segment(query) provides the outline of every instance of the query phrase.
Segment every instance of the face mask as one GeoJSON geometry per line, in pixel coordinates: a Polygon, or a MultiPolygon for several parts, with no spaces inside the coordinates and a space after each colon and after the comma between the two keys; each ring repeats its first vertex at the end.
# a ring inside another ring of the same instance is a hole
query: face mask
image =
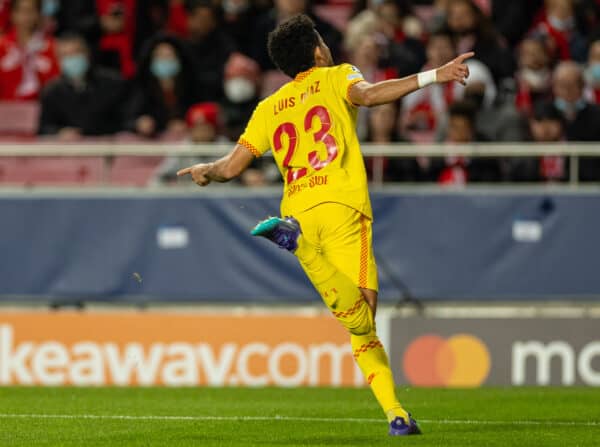
{"type": "Polygon", "coordinates": [[[59,0],[43,0],[42,4],[42,8],[41,12],[44,17],[52,17],[56,15],[60,8],[60,5],[59,0]]]}
{"type": "Polygon", "coordinates": [[[74,55],[68,56],[62,58],[60,62],[62,73],[67,77],[71,79],[80,79],[84,77],[87,72],[89,68],[89,62],[88,58],[84,55],[74,55]]]}
{"type": "Polygon", "coordinates": [[[250,100],[254,98],[256,94],[256,87],[253,82],[245,78],[237,77],[225,81],[224,86],[225,95],[232,103],[242,103],[250,100]]]}
{"type": "Polygon", "coordinates": [[[172,59],[166,59],[156,58],[152,61],[151,68],[151,73],[159,79],[167,79],[175,77],[180,71],[180,65],[178,60],[172,59]]]}
{"type": "Polygon", "coordinates": [[[586,77],[590,83],[594,85],[595,86],[599,86],[600,84],[600,63],[594,63],[589,66],[586,71],[586,77]]]}
{"type": "Polygon", "coordinates": [[[528,85],[531,90],[536,91],[542,90],[548,87],[550,82],[550,72],[546,69],[536,70],[528,68],[523,68],[520,72],[520,76],[524,82],[528,85]]]}
{"type": "Polygon", "coordinates": [[[574,102],[568,101],[562,98],[555,98],[554,103],[555,107],[562,113],[567,116],[571,115],[575,115],[584,108],[585,108],[586,104],[585,100],[581,99],[574,102]]]}

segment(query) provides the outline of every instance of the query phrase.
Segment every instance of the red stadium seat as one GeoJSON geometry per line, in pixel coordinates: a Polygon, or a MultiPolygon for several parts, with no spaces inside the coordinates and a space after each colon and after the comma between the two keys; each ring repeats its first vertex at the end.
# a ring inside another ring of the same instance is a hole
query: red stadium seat
{"type": "Polygon", "coordinates": [[[35,135],[37,132],[40,108],[38,102],[34,101],[0,101],[0,135],[35,135]]]}
{"type": "Polygon", "coordinates": [[[164,160],[164,157],[154,157],[119,156],[114,158],[111,174],[111,184],[134,186],[146,186],[153,178],[158,168],[164,160]]]}
{"type": "Polygon", "coordinates": [[[96,185],[100,184],[104,181],[105,173],[104,161],[102,157],[28,157],[19,161],[16,175],[17,179],[29,185],[96,185]]]}
{"type": "Polygon", "coordinates": [[[27,179],[26,179],[25,175],[26,170],[22,168],[23,160],[17,157],[0,157],[0,183],[4,184],[17,185],[24,185],[27,179]]]}

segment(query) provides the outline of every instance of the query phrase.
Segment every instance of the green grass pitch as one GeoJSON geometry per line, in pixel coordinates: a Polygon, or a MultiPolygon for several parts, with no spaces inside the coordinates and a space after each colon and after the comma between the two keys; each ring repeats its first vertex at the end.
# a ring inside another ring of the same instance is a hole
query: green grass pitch
{"type": "Polygon", "coordinates": [[[424,434],[420,436],[391,438],[387,434],[387,424],[368,389],[335,389],[323,388],[301,389],[192,388],[186,389],[148,388],[0,388],[0,446],[286,446],[383,446],[400,445],[423,446],[517,446],[521,447],[542,446],[600,446],[600,389],[585,388],[489,388],[468,390],[398,389],[401,400],[419,421],[424,434]]]}

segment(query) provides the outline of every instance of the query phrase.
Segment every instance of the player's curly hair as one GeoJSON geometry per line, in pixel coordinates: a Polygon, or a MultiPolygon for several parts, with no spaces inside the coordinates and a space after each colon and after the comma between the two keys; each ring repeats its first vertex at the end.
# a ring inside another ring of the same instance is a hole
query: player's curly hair
{"type": "Polygon", "coordinates": [[[315,24],[308,16],[301,14],[295,16],[279,25],[276,29],[271,32],[268,37],[268,49],[269,55],[274,64],[283,72],[287,75],[293,78],[299,73],[314,67],[315,63],[314,50],[319,44],[319,39],[315,29],[315,24]]]}

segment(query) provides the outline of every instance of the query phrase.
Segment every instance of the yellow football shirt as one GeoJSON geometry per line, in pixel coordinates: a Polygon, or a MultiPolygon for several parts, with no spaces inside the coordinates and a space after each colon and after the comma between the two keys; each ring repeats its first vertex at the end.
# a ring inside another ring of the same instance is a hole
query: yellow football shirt
{"type": "Polygon", "coordinates": [[[357,67],[347,64],[330,67],[316,67],[297,75],[295,79],[286,84],[276,92],[259,103],[238,143],[250,150],[257,158],[272,148],[275,160],[285,182],[281,210],[283,216],[296,214],[326,202],[335,202],[347,205],[372,218],[371,206],[368,193],[366,172],[356,132],[357,107],[351,103],[347,93],[351,86],[364,79],[357,67]]]}

